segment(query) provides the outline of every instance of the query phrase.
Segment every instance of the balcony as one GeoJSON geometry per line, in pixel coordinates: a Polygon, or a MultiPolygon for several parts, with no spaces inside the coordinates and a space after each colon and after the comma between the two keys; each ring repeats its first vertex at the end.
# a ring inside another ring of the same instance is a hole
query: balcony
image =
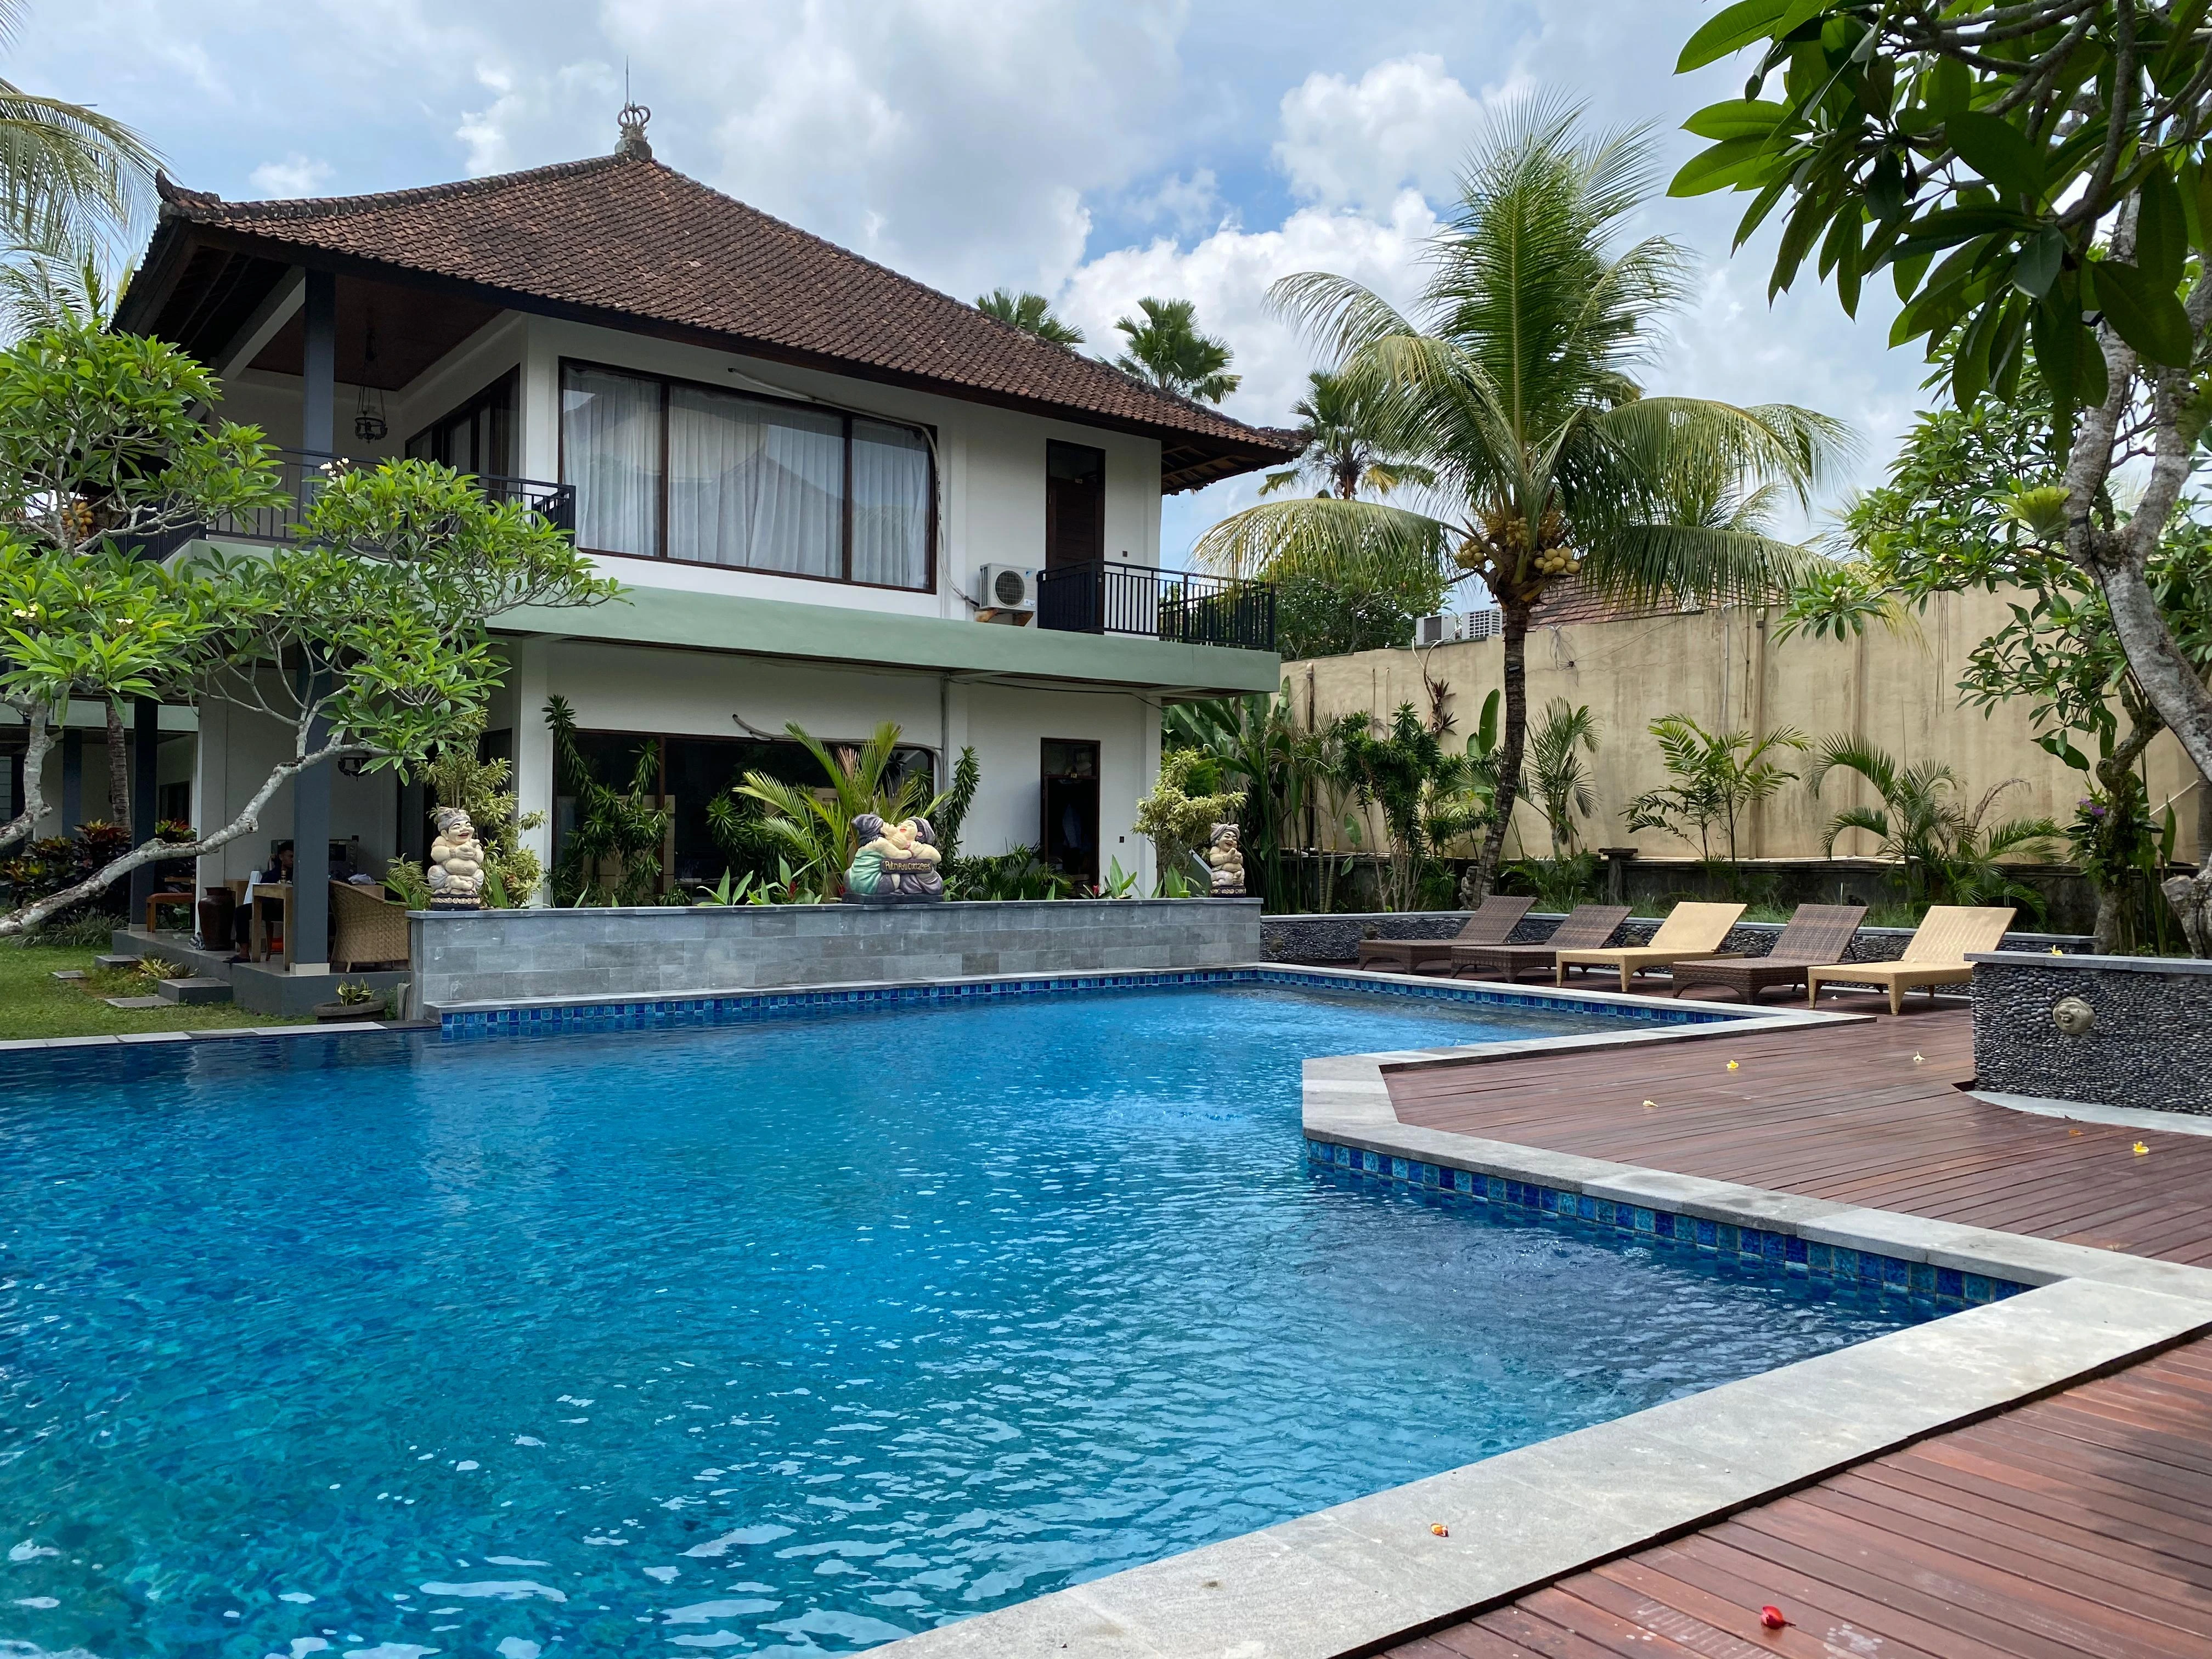
{"type": "MultiPolygon", "coordinates": [[[[187,541],[204,537],[265,543],[297,541],[306,514],[333,457],[311,451],[279,450],[272,452],[286,500],[278,505],[245,514],[226,514],[204,523],[171,531],[145,549],[155,556],[164,556],[187,541]]],[[[472,480],[480,492],[497,503],[520,502],[532,508],[558,529],[573,535],[575,525],[575,490],[574,485],[499,476],[475,476],[472,480]]]]}
{"type": "Polygon", "coordinates": [[[1132,635],[1171,642],[1271,652],[1275,649],[1275,592],[1271,583],[1158,570],[1111,562],[1094,562],[1043,571],[1037,578],[1036,624],[1042,629],[1066,632],[1132,635]]]}

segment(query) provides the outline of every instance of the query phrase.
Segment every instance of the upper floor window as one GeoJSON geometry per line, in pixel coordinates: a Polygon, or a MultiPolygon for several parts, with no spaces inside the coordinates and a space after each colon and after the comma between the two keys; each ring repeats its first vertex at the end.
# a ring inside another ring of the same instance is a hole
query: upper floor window
{"type": "Polygon", "coordinates": [[[432,460],[465,473],[487,477],[505,477],[514,475],[514,430],[518,374],[512,370],[409,439],[404,448],[408,457],[432,460]]]}
{"type": "Polygon", "coordinates": [[[934,489],[927,440],[917,430],[807,404],[781,403],[684,382],[566,362],[562,368],[562,478],[577,487],[578,545],[591,551],[683,561],[884,586],[925,590],[933,584],[934,489]]]}
{"type": "Polygon", "coordinates": [[[1047,569],[1099,562],[1104,558],[1104,501],[1105,455],[1103,449],[1056,441],[1047,441],[1047,540],[1045,562],[1047,569]]]}

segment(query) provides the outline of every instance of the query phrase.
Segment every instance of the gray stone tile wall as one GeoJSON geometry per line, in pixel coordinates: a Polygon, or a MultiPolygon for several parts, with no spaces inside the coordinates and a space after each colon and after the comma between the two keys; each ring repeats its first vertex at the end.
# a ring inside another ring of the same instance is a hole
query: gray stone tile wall
{"type": "Polygon", "coordinates": [[[1976,957],[1972,989],[1977,1082],[1984,1090],[2056,1099],[2212,1115],[2212,1079],[2202,1055],[2205,1034],[2212,1031],[2212,962],[2130,957],[2004,956],[1976,957]],[[2052,1014],[2058,1002],[2070,996],[2087,1003],[2094,1018],[2087,1032],[2073,1036],[2059,1030],[2052,1014]]]}
{"type": "Polygon", "coordinates": [[[847,905],[674,908],[562,909],[410,915],[410,952],[418,1005],[426,1012],[468,1004],[582,997],[622,999],[875,981],[898,981],[1012,974],[1115,971],[1230,966],[1261,961],[1259,901],[1200,899],[961,902],[876,908],[847,905]]]}

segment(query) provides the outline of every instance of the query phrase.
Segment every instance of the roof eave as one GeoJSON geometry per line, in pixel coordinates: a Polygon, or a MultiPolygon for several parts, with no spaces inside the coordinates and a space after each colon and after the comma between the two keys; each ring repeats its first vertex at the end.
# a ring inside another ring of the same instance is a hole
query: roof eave
{"type": "MultiPolygon", "coordinates": [[[[362,256],[338,252],[196,219],[188,208],[173,206],[165,211],[149,247],[144,273],[128,290],[113,326],[125,331],[150,332],[195,245],[204,245],[312,269],[469,297],[510,309],[716,349],[1105,430],[1122,432],[1207,453],[1230,466],[1203,479],[1206,483],[1293,459],[1297,451],[1271,445],[1256,432],[1249,442],[918,374],[734,333],[536,295],[362,256]]],[[[1163,489],[1170,494],[1194,486],[1191,481],[1172,482],[1191,469],[1163,474],[1163,489]]]]}

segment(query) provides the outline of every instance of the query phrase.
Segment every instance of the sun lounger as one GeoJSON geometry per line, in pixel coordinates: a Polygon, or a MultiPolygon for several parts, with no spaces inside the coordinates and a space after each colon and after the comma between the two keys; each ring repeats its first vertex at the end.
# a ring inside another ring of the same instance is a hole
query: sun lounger
{"type": "Polygon", "coordinates": [[[1677,998],[1691,989],[1732,989],[1747,1003],[1756,1003],[1764,991],[1778,986],[1794,989],[1806,985],[1809,970],[1842,959],[1865,915],[1866,906],[1806,904],[1798,907],[1765,957],[1712,958],[1674,963],[1670,976],[1677,998]]]}
{"type": "Polygon", "coordinates": [[[1407,972],[1449,971],[1455,945],[1503,945],[1534,903],[1534,897],[1492,895],[1469,917],[1455,939],[1382,939],[1361,941],[1357,947],[1358,967],[1407,972]]]}
{"type": "Polygon", "coordinates": [[[1809,969],[1807,978],[1809,1003],[1815,1002],[1821,985],[1838,981],[1875,984],[1887,990],[1892,1014],[1901,1013],[1905,991],[1914,987],[1926,987],[1932,1000],[1936,986],[1971,982],[1973,970],[1966,956],[1997,949],[2017,914],[2013,908],[1935,907],[1929,908],[1897,963],[1831,963],[1809,969]]]}
{"type": "Polygon", "coordinates": [[[1556,955],[1561,950],[1603,946],[1629,914],[1629,906],[1580,905],[1560,922],[1549,940],[1540,944],[1453,945],[1449,954],[1449,971],[1455,977],[1503,977],[1510,982],[1519,982],[1523,971],[1544,971],[1554,969],[1556,955]]]}
{"type": "Polygon", "coordinates": [[[1635,975],[1680,962],[1730,955],[1721,950],[1729,931],[1747,907],[1741,903],[1683,902],[1676,904],[1647,945],[1593,950],[1562,950],[1556,955],[1555,982],[1564,984],[1569,967],[1611,968],[1618,971],[1620,990],[1626,993],[1635,975]]]}

